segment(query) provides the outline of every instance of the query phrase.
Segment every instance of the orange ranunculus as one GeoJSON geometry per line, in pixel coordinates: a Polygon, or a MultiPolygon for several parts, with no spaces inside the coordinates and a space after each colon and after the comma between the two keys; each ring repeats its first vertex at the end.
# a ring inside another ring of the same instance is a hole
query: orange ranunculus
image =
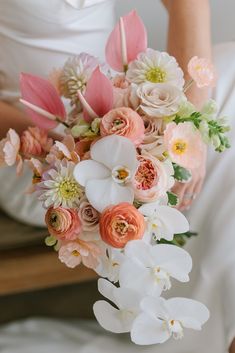
{"type": "Polygon", "coordinates": [[[145,221],[143,215],[132,205],[128,203],[124,202],[117,205],[108,207],[101,215],[100,222],[100,231],[101,237],[103,241],[112,246],[116,248],[122,248],[131,240],[141,239],[143,237],[145,229],[145,221]]]}

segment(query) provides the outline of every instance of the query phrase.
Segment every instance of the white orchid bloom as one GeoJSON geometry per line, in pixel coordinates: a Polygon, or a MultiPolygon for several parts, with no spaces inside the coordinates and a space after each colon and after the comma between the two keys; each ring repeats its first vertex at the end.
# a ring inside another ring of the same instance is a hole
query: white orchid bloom
{"type": "Polygon", "coordinates": [[[162,244],[152,245],[148,244],[142,240],[133,240],[126,245],[124,253],[127,258],[120,266],[119,280],[120,286],[131,288],[147,295],[161,295],[162,291],[167,290],[171,288],[171,282],[170,278],[172,277],[182,282],[186,282],[190,280],[188,275],[192,268],[192,260],[190,255],[184,250],[173,245],[162,244]]]}
{"type": "Polygon", "coordinates": [[[180,212],[174,208],[168,206],[160,205],[156,202],[152,203],[148,203],[141,206],[138,210],[141,213],[145,216],[147,226],[147,230],[145,236],[145,240],[149,242],[153,239],[155,240],[159,240],[163,238],[169,241],[173,240],[175,234],[187,232],[189,229],[189,224],[185,216],[180,212]]]}
{"type": "Polygon", "coordinates": [[[108,281],[104,279],[98,279],[98,289],[100,293],[115,304],[117,308],[114,307],[110,304],[104,300],[98,301],[94,304],[93,308],[95,316],[97,320],[102,327],[107,330],[115,333],[119,333],[130,332],[134,320],[140,312],[140,302],[143,298],[140,293],[128,288],[118,288],[114,285],[108,281]]]}
{"type": "Polygon", "coordinates": [[[134,195],[131,184],[131,180],[136,170],[138,163],[136,156],[136,150],[134,144],[127,138],[115,135],[110,135],[99,140],[92,146],[90,152],[91,156],[91,160],[84,160],[77,164],[74,170],[74,176],[80,185],[84,186],[87,198],[92,206],[101,213],[107,206],[117,204],[123,202],[133,203],[134,195]]]}
{"type": "Polygon", "coordinates": [[[184,334],[184,328],[187,328],[196,330],[200,330],[202,326],[209,318],[209,311],[203,304],[197,301],[185,298],[173,298],[166,300],[162,298],[147,297],[142,300],[140,305],[143,312],[135,319],[131,332],[131,338],[134,343],[141,345],[146,345],[162,343],[166,341],[172,336],[176,339],[182,338],[184,334]]]}
{"type": "Polygon", "coordinates": [[[109,247],[108,246],[105,253],[106,254],[99,258],[99,264],[95,270],[96,273],[100,276],[106,278],[111,281],[115,283],[119,281],[119,276],[120,264],[124,261],[125,257],[121,250],[109,247]]]}

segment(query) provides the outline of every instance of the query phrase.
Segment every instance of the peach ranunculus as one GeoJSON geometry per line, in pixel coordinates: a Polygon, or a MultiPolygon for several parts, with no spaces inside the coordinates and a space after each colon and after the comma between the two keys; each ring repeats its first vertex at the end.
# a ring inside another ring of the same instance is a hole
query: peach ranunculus
{"type": "Polygon", "coordinates": [[[116,248],[122,248],[131,240],[141,239],[143,237],[145,229],[145,222],[144,218],[140,212],[132,205],[128,203],[124,202],[117,205],[108,207],[104,211],[101,215],[100,222],[100,232],[102,240],[106,243],[116,248]]]}
{"type": "Polygon", "coordinates": [[[101,121],[100,128],[100,132],[102,137],[115,134],[121,136],[125,137],[129,139],[137,146],[141,143],[144,137],[144,124],[142,119],[140,115],[136,112],[130,108],[124,107],[120,107],[122,108],[117,108],[110,111],[105,115],[103,117],[101,121]]]}
{"type": "Polygon", "coordinates": [[[176,163],[183,167],[191,170],[200,166],[202,155],[204,155],[205,148],[205,144],[202,140],[200,132],[197,130],[191,122],[186,122],[177,124],[173,122],[168,124],[164,133],[164,142],[171,160],[176,163]]]}
{"type": "Polygon", "coordinates": [[[82,226],[77,210],[73,209],[66,209],[62,207],[55,208],[51,207],[47,211],[45,217],[45,221],[48,228],[49,233],[54,236],[59,240],[68,240],[66,241],[77,239],[81,230],[82,226]]]}
{"type": "Polygon", "coordinates": [[[52,139],[47,137],[48,136],[47,132],[37,127],[29,127],[28,129],[23,132],[20,139],[21,143],[21,147],[20,149],[21,151],[26,157],[31,156],[40,156],[49,151],[53,143],[52,139]]]}
{"type": "Polygon", "coordinates": [[[16,171],[18,176],[22,171],[23,167],[23,162],[22,158],[19,153],[20,151],[20,138],[16,131],[12,129],[9,129],[9,130],[6,137],[0,141],[0,166],[12,166],[17,163],[16,171]]]}
{"type": "Polygon", "coordinates": [[[135,197],[137,201],[144,202],[152,202],[157,200],[160,198],[165,197],[167,191],[171,189],[174,184],[174,179],[173,177],[174,171],[171,163],[167,160],[163,162],[159,161],[158,159],[147,153],[138,156],[139,165],[135,175],[133,179],[133,186],[135,193],[135,197]]]}
{"type": "Polygon", "coordinates": [[[199,58],[195,56],[189,61],[188,66],[188,70],[189,74],[194,81],[195,81],[197,86],[200,88],[209,86],[212,87],[215,85],[216,80],[216,76],[215,69],[213,65],[210,61],[210,60],[203,58],[199,58]]]}
{"type": "Polygon", "coordinates": [[[102,254],[101,248],[99,247],[97,243],[93,242],[86,242],[82,240],[78,239],[76,241],[62,242],[59,251],[59,258],[61,262],[66,264],[67,267],[74,268],[82,262],[86,267],[94,269],[99,265],[99,259],[102,254]]]}
{"type": "Polygon", "coordinates": [[[69,161],[76,163],[80,162],[80,158],[76,150],[76,145],[74,139],[71,135],[68,135],[64,137],[64,138],[61,142],[59,141],[55,141],[55,143],[51,148],[49,153],[46,158],[47,163],[52,164],[54,164],[56,160],[62,160],[65,158],[69,161]]]}

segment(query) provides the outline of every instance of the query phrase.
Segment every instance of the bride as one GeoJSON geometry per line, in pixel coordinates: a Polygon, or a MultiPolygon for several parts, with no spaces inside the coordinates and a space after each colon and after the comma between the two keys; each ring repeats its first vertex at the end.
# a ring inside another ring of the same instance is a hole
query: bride
{"type": "MultiPolygon", "coordinates": [[[[194,171],[192,181],[188,184],[176,184],[174,190],[180,197],[179,209],[187,211],[191,207],[189,214],[192,229],[196,230],[201,234],[198,238],[189,242],[188,249],[194,259],[194,270],[191,276],[191,284],[175,289],[175,296],[188,296],[203,302],[210,308],[211,318],[201,333],[186,332],[186,337],[180,342],[171,341],[163,346],[143,348],[135,346],[125,340],[125,336],[115,337],[106,333],[94,323],[81,322],[71,323],[49,320],[29,320],[22,323],[0,328],[0,342],[4,342],[3,353],[28,352],[49,350],[59,352],[103,353],[125,351],[123,352],[196,353],[212,352],[216,353],[235,352],[235,260],[233,253],[235,242],[234,234],[235,224],[233,207],[235,203],[235,194],[234,146],[221,157],[208,151],[207,161],[202,157],[200,169],[194,171]],[[205,173],[206,179],[203,187],[205,173]]],[[[20,132],[31,124],[19,103],[18,78],[21,71],[44,76],[49,74],[53,67],[59,67],[66,61],[67,57],[85,51],[102,58],[104,45],[114,23],[114,0],[54,0],[46,1],[24,0],[0,1],[0,41],[1,45],[0,60],[0,133],[3,138],[10,127],[20,132]]],[[[187,76],[187,63],[192,56],[211,57],[209,0],[162,0],[169,15],[168,52],[175,56],[187,76]]],[[[33,198],[21,194],[28,181],[27,173],[18,181],[10,169],[0,170],[0,182],[5,187],[1,189],[0,202],[1,208],[14,217],[24,222],[44,225],[44,212],[33,198]]],[[[235,97],[235,68],[233,64],[235,56],[235,42],[216,47],[214,51],[214,60],[218,70],[219,80],[213,95],[219,105],[220,115],[232,116],[235,97]]],[[[209,96],[211,92],[192,87],[188,94],[190,100],[199,107],[209,96]]],[[[235,134],[234,126],[231,132],[231,141],[235,134]]]]}

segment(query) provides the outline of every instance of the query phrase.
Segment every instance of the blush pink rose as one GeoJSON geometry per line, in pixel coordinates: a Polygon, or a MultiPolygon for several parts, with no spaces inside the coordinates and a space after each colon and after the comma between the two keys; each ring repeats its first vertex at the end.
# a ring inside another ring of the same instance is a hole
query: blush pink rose
{"type": "Polygon", "coordinates": [[[172,164],[167,161],[162,162],[157,159],[151,155],[146,153],[146,154],[138,156],[139,165],[133,180],[133,186],[136,200],[143,202],[150,202],[155,201],[160,198],[165,196],[167,191],[173,186],[174,182],[173,176],[174,172],[172,164]]]}
{"type": "Polygon", "coordinates": [[[203,58],[199,58],[195,56],[189,61],[188,66],[188,70],[189,74],[194,81],[195,81],[197,86],[200,88],[209,86],[213,87],[215,85],[216,81],[216,76],[215,69],[211,62],[207,59],[203,58]]]}
{"type": "Polygon", "coordinates": [[[78,239],[78,240],[71,242],[62,242],[59,251],[59,257],[60,261],[70,268],[74,268],[82,262],[86,267],[94,269],[98,266],[99,262],[99,257],[101,256],[102,252],[99,246],[94,242],[86,242],[78,239]]]}
{"type": "Polygon", "coordinates": [[[49,233],[54,236],[59,240],[72,240],[77,239],[81,230],[81,222],[77,212],[75,209],[67,209],[60,207],[56,208],[50,207],[47,211],[45,217],[45,221],[48,228],[49,233]]]}
{"type": "Polygon", "coordinates": [[[21,138],[21,151],[26,157],[29,156],[40,156],[44,154],[45,152],[49,152],[53,142],[52,139],[48,138],[48,136],[47,132],[37,127],[30,127],[22,133],[21,138]]]}
{"type": "Polygon", "coordinates": [[[105,115],[103,117],[101,121],[100,128],[100,132],[102,137],[114,134],[125,137],[129,139],[137,146],[141,143],[144,137],[144,123],[140,115],[136,112],[130,108],[124,107],[120,107],[122,108],[117,108],[110,111],[105,115]]]}
{"type": "Polygon", "coordinates": [[[187,122],[176,125],[173,121],[172,123],[168,124],[164,133],[164,143],[167,149],[169,155],[172,161],[178,164],[183,167],[191,170],[200,166],[201,160],[202,155],[204,155],[205,148],[205,144],[202,140],[200,132],[194,126],[191,122],[187,122]]]}
{"type": "Polygon", "coordinates": [[[81,201],[78,212],[79,216],[81,220],[83,230],[89,232],[94,232],[98,231],[99,227],[99,218],[100,216],[98,211],[93,208],[89,202],[85,199],[81,201]]]}
{"type": "Polygon", "coordinates": [[[124,202],[117,205],[108,207],[101,215],[100,222],[100,232],[102,240],[106,243],[116,248],[122,248],[131,240],[140,239],[143,237],[145,229],[145,221],[143,216],[133,205],[124,202]]]}

